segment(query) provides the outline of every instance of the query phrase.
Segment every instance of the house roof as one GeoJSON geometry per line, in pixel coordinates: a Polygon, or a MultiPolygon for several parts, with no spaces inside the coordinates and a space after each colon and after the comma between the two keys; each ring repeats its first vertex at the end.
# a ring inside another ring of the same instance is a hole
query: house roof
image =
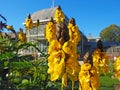
{"type": "Polygon", "coordinates": [[[53,8],[44,9],[33,13],[31,16],[31,17],[33,21],[37,21],[39,18],[40,21],[43,20],[49,19],[54,16],[55,12],[57,7],[53,7],[53,8]]]}
{"type": "MultiPolygon", "coordinates": [[[[55,7],[51,7],[51,8],[43,9],[43,10],[39,10],[39,11],[35,12],[33,14],[31,14],[31,17],[34,23],[36,23],[37,20],[39,20],[39,22],[46,22],[49,21],[51,17],[54,17],[54,15],[56,10],[58,8],[58,6],[55,7]]],[[[65,21],[68,22],[69,20],[68,17],[64,14],[65,15],[65,21]]],[[[64,13],[64,12],[63,13],[64,13]]]]}

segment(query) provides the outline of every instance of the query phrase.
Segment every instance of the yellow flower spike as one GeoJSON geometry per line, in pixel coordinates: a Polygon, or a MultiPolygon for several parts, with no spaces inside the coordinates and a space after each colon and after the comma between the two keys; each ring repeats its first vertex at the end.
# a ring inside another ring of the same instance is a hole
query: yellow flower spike
{"type": "Polygon", "coordinates": [[[102,51],[98,48],[94,51],[93,56],[93,67],[94,65],[97,69],[97,70],[99,74],[100,70],[106,75],[106,73],[107,73],[109,69],[108,64],[108,59],[106,55],[106,52],[100,52],[102,51]]]}
{"type": "Polygon", "coordinates": [[[79,73],[79,76],[80,88],[78,89],[83,90],[98,90],[99,86],[100,86],[99,83],[99,73],[98,75],[96,67],[92,66],[92,64],[88,62],[85,62],[82,66],[81,64],[81,69],[79,73]]]}
{"type": "Polygon", "coordinates": [[[20,30],[18,34],[18,39],[22,42],[26,42],[27,39],[25,34],[21,28],[20,29],[20,30]]]}
{"type": "Polygon", "coordinates": [[[27,30],[31,30],[33,27],[33,22],[31,18],[31,15],[29,14],[25,22],[26,31],[27,30]]]}
{"type": "Polygon", "coordinates": [[[48,72],[50,75],[50,79],[51,81],[55,81],[60,78],[62,79],[62,84],[61,89],[64,90],[67,85],[67,78],[69,78],[72,82],[72,90],[74,89],[74,81],[77,81],[78,79],[78,74],[80,70],[79,62],[77,60],[77,45],[80,39],[80,35],[78,29],[78,27],[72,23],[71,25],[72,27],[70,28],[73,33],[71,31],[71,36],[70,35],[69,31],[65,31],[65,30],[69,30],[67,29],[64,30],[64,27],[66,28],[63,22],[65,18],[63,13],[60,7],[59,7],[56,9],[55,16],[56,23],[50,21],[46,26],[45,34],[45,38],[47,39],[49,43],[48,52],[49,55],[48,60],[48,72]],[[73,37],[73,40],[69,40],[70,37],[73,37]],[[64,37],[68,37],[67,39],[64,37]]]}
{"type": "Polygon", "coordinates": [[[50,43],[51,41],[56,39],[56,29],[53,18],[51,18],[51,20],[47,23],[45,31],[45,37],[50,43]]]}
{"type": "Polygon", "coordinates": [[[74,18],[71,18],[68,25],[69,33],[70,37],[70,41],[71,41],[77,45],[80,40],[80,33],[77,26],[76,26],[74,18]]]}
{"type": "Polygon", "coordinates": [[[11,26],[7,25],[6,28],[6,29],[10,30],[14,30],[13,26],[11,26]]]}
{"type": "Polygon", "coordinates": [[[54,16],[57,23],[64,22],[65,17],[62,11],[60,6],[59,5],[55,12],[55,15],[54,16]]]}

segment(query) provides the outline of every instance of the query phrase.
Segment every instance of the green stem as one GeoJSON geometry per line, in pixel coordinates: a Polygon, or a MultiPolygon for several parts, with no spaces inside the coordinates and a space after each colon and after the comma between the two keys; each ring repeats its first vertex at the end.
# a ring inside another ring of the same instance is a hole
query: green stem
{"type": "Polygon", "coordinates": [[[63,89],[65,88],[63,84],[61,86],[61,90],[65,90],[63,89]]]}
{"type": "Polygon", "coordinates": [[[72,79],[72,90],[74,90],[74,81],[72,79]]]}
{"type": "Polygon", "coordinates": [[[10,62],[8,58],[9,65],[8,63],[8,70],[9,68],[8,75],[7,86],[7,90],[9,90],[10,82],[10,62]]]}

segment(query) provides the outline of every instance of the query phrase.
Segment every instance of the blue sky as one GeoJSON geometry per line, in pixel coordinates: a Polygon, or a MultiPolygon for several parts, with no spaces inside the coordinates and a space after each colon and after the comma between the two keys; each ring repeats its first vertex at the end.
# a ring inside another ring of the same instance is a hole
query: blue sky
{"type": "MultiPolygon", "coordinates": [[[[76,21],[76,23],[80,30],[87,36],[91,33],[93,37],[98,37],[100,32],[105,28],[112,24],[116,24],[116,25],[120,26],[120,0],[54,0],[54,7],[55,6],[60,5],[63,11],[68,17],[69,18],[74,17],[76,21]]],[[[41,10],[45,8],[49,8],[52,7],[52,2],[53,0],[0,0],[0,14],[1,14],[6,17],[7,21],[7,24],[12,25],[13,25],[16,31],[20,29],[18,28],[24,28],[22,24],[25,20],[29,12],[31,14],[39,10],[41,10]]]]}

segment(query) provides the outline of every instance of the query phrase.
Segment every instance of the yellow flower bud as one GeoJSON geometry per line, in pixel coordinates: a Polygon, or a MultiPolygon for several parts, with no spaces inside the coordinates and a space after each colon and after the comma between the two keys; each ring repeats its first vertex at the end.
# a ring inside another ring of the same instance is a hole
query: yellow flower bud
{"type": "Polygon", "coordinates": [[[32,29],[33,25],[33,22],[31,18],[31,15],[29,14],[25,22],[26,30],[28,30],[32,29]]]}

